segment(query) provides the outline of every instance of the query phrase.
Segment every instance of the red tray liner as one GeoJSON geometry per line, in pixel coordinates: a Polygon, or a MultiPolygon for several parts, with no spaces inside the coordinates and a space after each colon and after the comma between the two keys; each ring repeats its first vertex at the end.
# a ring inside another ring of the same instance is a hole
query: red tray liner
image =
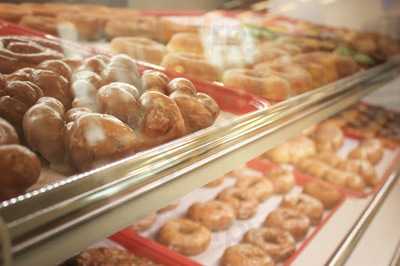
{"type": "MultiPolygon", "coordinates": [[[[198,90],[199,91],[208,94],[216,100],[222,110],[228,112],[239,115],[255,111],[266,107],[270,105],[266,100],[242,91],[230,89],[215,83],[211,83],[193,79],[190,78],[198,90]]],[[[0,35],[21,35],[36,36],[58,40],[60,39],[47,35],[40,32],[21,27],[17,25],[3,21],[0,21],[0,35]]],[[[141,72],[147,69],[153,69],[164,72],[170,77],[174,78],[183,76],[176,73],[168,72],[158,66],[143,62],[137,60],[138,67],[141,72]]],[[[83,53],[87,52],[89,56],[97,53],[108,54],[94,49],[90,49],[83,47],[76,43],[63,40],[59,40],[69,45],[67,46],[75,48],[83,53]]]]}
{"type": "Polygon", "coordinates": [[[121,245],[128,250],[140,256],[145,257],[157,263],[162,264],[166,266],[202,266],[199,264],[189,259],[189,258],[172,251],[165,247],[149,239],[142,237],[134,231],[130,229],[125,229],[109,237],[112,241],[116,242],[121,245]]]}
{"type": "MultiPolygon", "coordinates": [[[[378,184],[370,190],[366,191],[356,191],[338,186],[333,185],[345,195],[351,197],[360,198],[364,198],[376,193],[383,185],[392,172],[394,171],[396,166],[400,161],[400,151],[398,151],[396,155],[389,165],[385,170],[378,184]]],[[[252,160],[247,163],[247,167],[251,168],[264,174],[274,169],[275,168],[279,168],[279,165],[272,162],[266,159],[261,158],[257,158],[252,160]]],[[[303,186],[307,182],[314,179],[316,179],[319,177],[314,177],[303,173],[295,168],[293,172],[295,177],[297,185],[303,186]]]]}

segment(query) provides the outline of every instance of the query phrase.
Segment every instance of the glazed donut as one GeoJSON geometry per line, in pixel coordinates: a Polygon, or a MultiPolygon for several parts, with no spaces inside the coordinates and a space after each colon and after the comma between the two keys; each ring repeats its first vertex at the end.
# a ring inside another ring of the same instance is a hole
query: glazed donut
{"type": "Polygon", "coordinates": [[[222,201],[232,206],[235,211],[236,218],[243,220],[248,219],[254,216],[257,210],[258,204],[258,200],[251,194],[246,192],[246,189],[241,188],[231,187],[232,188],[227,188],[222,191],[218,194],[217,199],[222,201]]]}
{"type": "Polygon", "coordinates": [[[219,107],[215,100],[206,94],[197,92],[195,87],[192,82],[186,79],[182,78],[176,78],[168,82],[167,89],[170,94],[170,98],[174,100],[179,108],[182,114],[188,134],[189,133],[211,126],[214,123],[218,116],[220,111],[219,107]]]}
{"type": "Polygon", "coordinates": [[[286,99],[292,95],[291,87],[289,82],[285,79],[278,76],[272,75],[265,75],[259,71],[252,70],[248,69],[230,69],[223,72],[222,82],[226,85],[224,86],[245,90],[262,97],[272,101],[281,101],[286,99]]]}
{"type": "Polygon", "coordinates": [[[169,78],[163,73],[159,71],[151,70],[145,70],[142,75],[141,80],[142,78],[142,91],[157,91],[163,94],[167,94],[168,93],[167,86],[169,82],[169,78]]]}
{"type": "Polygon", "coordinates": [[[303,189],[304,193],[305,193],[311,196],[320,200],[323,204],[325,208],[330,209],[334,207],[342,200],[343,196],[334,186],[327,182],[322,180],[315,179],[311,181],[310,181],[305,184],[303,189]]]}
{"type": "Polygon", "coordinates": [[[224,183],[225,177],[223,176],[218,178],[217,178],[209,182],[204,186],[207,188],[213,188],[218,186],[224,183]]]}
{"type": "Polygon", "coordinates": [[[292,190],[295,185],[296,185],[296,181],[294,176],[292,172],[287,170],[281,169],[273,171],[267,173],[266,178],[272,182],[274,189],[275,193],[285,194],[292,190]]]}
{"type": "Polygon", "coordinates": [[[178,33],[184,32],[193,33],[197,33],[199,28],[199,26],[192,22],[191,18],[184,22],[180,19],[177,21],[173,18],[175,17],[168,16],[166,17],[161,17],[158,21],[158,25],[159,29],[157,35],[157,40],[158,40],[165,43],[169,41],[172,37],[178,33]]]}
{"type": "Polygon", "coordinates": [[[283,261],[290,257],[295,251],[296,247],[296,243],[294,239],[291,234],[287,231],[276,228],[263,228],[251,229],[244,235],[243,242],[251,244],[257,246],[263,250],[267,254],[272,257],[273,260],[277,262],[283,261]]]}
{"type": "Polygon", "coordinates": [[[150,148],[180,137],[186,134],[187,130],[185,126],[184,120],[177,104],[169,97],[158,92],[152,91],[144,92],[139,100],[141,107],[141,118],[138,127],[134,129],[138,133],[137,149],[142,150],[150,148]]]}
{"type": "Polygon", "coordinates": [[[23,117],[25,113],[39,98],[43,96],[43,93],[41,89],[33,83],[28,81],[15,81],[5,82],[2,75],[0,79],[4,81],[2,87],[0,90],[0,116],[5,119],[13,125],[19,135],[22,136],[22,123],[23,117]]]}
{"type": "Polygon", "coordinates": [[[72,78],[72,72],[71,68],[68,64],[61,60],[48,60],[41,63],[37,66],[37,68],[47,70],[53,71],[53,72],[58,74],[62,76],[68,81],[70,82],[72,78]]]}
{"type": "Polygon", "coordinates": [[[207,61],[204,57],[199,55],[188,53],[178,52],[180,53],[169,53],[162,59],[161,65],[168,71],[170,71],[184,75],[201,80],[210,81],[215,81],[219,79],[219,71],[216,67],[209,63],[207,61]]]}
{"type": "Polygon", "coordinates": [[[2,118],[0,116],[0,145],[13,144],[19,144],[19,139],[16,131],[12,125],[8,122],[2,118]]]}
{"type": "Polygon", "coordinates": [[[107,22],[107,21],[104,17],[89,13],[83,14],[79,12],[62,12],[57,16],[56,21],[60,30],[59,32],[60,36],[65,38],[63,35],[71,34],[66,31],[66,27],[70,32],[72,29],[75,36],[78,32],[78,38],[81,40],[96,40],[100,38],[103,34],[103,30],[107,22]]]}
{"type": "Polygon", "coordinates": [[[254,245],[246,243],[242,243],[230,247],[226,249],[221,259],[220,266],[245,266],[243,265],[250,266],[275,266],[274,262],[272,258],[260,248],[254,245]]]}
{"type": "Polygon", "coordinates": [[[139,87],[141,84],[140,78],[136,63],[130,57],[126,55],[120,54],[121,55],[116,55],[111,58],[109,62],[104,69],[101,75],[104,80],[104,85],[112,82],[122,82],[139,87]]]}
{"type": "Polygon", "coordinates": [[[332,168],[324,162],[323,162],[319,160],[314,157],[308,157],[299,161],[296,165],[300,170],[312,176],[321,178],[325,176],[332,168]]]}
{"type": "Polygon", "coordinates": [[[138,17],[131,17],[128,19],[110,19],[107,23],[105,27],[105,32],[106,36],[110,39],[117,37],[144,37],[157,40],[161,36],[158,36],[158,31],[157,27],[159,23],[157,17],[143,16],[138,17]]]}
{"type": "Polygon", "coordinates": [[[337,150],[343,145],[344,141],[344,136],[342,130],[335,123],[329,122],[325,122],[327,123],[322,123],[317,126],[315,132],[314,130],[313,139],[315,141],[317,148],[320,152],[325,151],[335,151],[337,150]]]}
{"type": "Polygon", "coordinates": [[[113,265],[137,265],[156,266],[160,265],[145,257],[136,256],[135,254],[130,251],[122,249],[119,247],[92,247],[81,252],[77,255],[63,262],[60,266],[90,266],[96,265],[100,266],[113,265]]]}
{"type": "Polygon", "coordinates": [[[265,157],[276,163],[295,163],[299,162],[303,158],[305,158],[316,154],[316,148],[314,142],[310,138],[303,136],[298,137],[290,140],[270,150],[262,156],[265,157]]]}
{"type": "Polygon", "coordinates": [[[40,161],[35,154],[28,149],[18,144],[0,145],[0,166],[1,172],[0,185],[0,199],[5,200],[19,195],[23,193],[32,185],[37,181],[40,175],[41,167],[40,161]]]}
{"type": "Polygon", "coordinates": [[[368,139],[364,140],[355,148],[349,153],[348,158],[353,159],[364,159],[368,160],[371,164],[375,165],[379,163],[381,160],[383,156],[384,152],[381,141],[377,139],[368,139]]]}
{"type": "Polygon", "coordinates": [[[321,201],[311,196],[304,194],[298,195],[286,195],[282,200],[280,206],[284,208],[294,209],[306,215],[310,220],[313,225],[317,224],[321,221],[324,211],[324,207],[321,201]]]}
{"type": "Polygon", "coordinates": [[[1,3],[0,6],[0,19],[10,22],[14,23],[18,23],[21,19],[23,16],[30,15],[31,13],[30,9],[25,8],[20,5],[8,3],[1,3]]]}
{"type": "Polygon", "coordinates": [[[249,197],[253,196],[254,197],[260,202],[264,201],[266,199],[274,193],[274,187],[272,182],[271,181],[260,176],[249,175],[247,176],[240,176],[236,181],[235,186],[242,189],[245,189],[245,193],[249,194],[249,197]]]}
{"type": "Polygon", "coordinates": [[[378,184],[379,180],[376,172],[374,167],[373,166],[369,161],[362,159],[352,159],[348,160],[344,160],[336,166],[341,170],[343,171],[350,172],[362,176],[365,182],[368,186],[374,186],[378,184]]]}
{"type": "Polygon", "coordinates": [[[256,54],[255,52],[253,63],[255,63],[254,64],[266,62],[270,62],[278,58],[282,57],[289,56],[289,53],[286,51],[277,47],[270,47],[269,43],[268,45],[267,45],[263,44],[258,47],[256,54]]]}
{"type": "Polygon", "coordinates": [[[126,125],[115,117],[106,114],[86,113],[77,117],[71,124],[66,133],[66,150],[68,153],[73,167],[82,172],[83,171],[89,170],[105,164],[122,158],[135,153],[137,138],[136,134],[126,125]]]}
{"type": "Polygon", "coordinates": [[[181,52],[195,54],[199,55],[203,55],[203,46],[199,34],[195,33],[185,32],[180,32],[182,33],[177,33],[172,36],[167,45],[167,48],[169,52],[181,52]]]}
{"type": "MultiPolygon", "coordinates": [[[[111,59],[110,58],[103,55],[94,55],[96,56],[89,57],[82,61],[80,66],[78,70],[84,70],[93,72],[99,75],[102,75],[102,73],[105,69],[108,64],[109,64],[111,59]]],[[[79,78],[74,78],[77,79],[79,78]]]]}
{"type": "Polygon", "coordinates": [[[235,218],[235,213],[232,207],[228,204],[221,201],[216,200],[213,200],[202,203],[194,203],[189,209],[187,213],[188,218],[203,225],[212,231],[220,231],[228,229],[232,224],[235,218]]]}
{"type": "Polygon", "coordinates": [[[81,116],[87,113],[91,113],[92,112],[91,109],[83,107],[74,107],[76,108],[72,108],[65,113],[65,120],[67,123],[72,122],[76,120],[81,116]]]}
{"type": "Polygon", "coordinates": [[[152,213],[148,215],[134,223],[131,227],[134,230],[140,232],[144,231],[148,229],[156,222],[157,216],[155,213],[152,213]]]}
{"type": "Polygon", "coordinates": [[[304,214],[294,209],[285,208],[279,207],[268,214],[263,226],[277,228],[288,231],[294,238],[294,239],[298,241],[304,238],[309,230],[310,224],[310,219],[304,214]]]}
{"type": "Polygon", "coordinates": [[[363,178],[359,175],[354,173],[344,172],[347,176],[346,177],[346,187],[350,189],[358,191],[362,191],[365,189],[366,185],[366,184],[363,178]]]}
{"type": "Polygon", "coordinates": [[[360,68],[358,64],[349,56],[343,56],[336,54],[335,55],[335,63],[338,76],[338,78],[343,78],[354,74],[360,70],[360,68]]]}
{"type": "Polygon", "coordinates": [[[23,120],[23,125],[24,135],[29,146],[33,150],[38,152],[48,161],[54,163],[62,163],[65,157],[64,140],[65,131],[64,110],[62,103],[54,98],[48,97],[43,97],[38,100],[36,104],[29,109],[25,114],[23,120]]]}
{"type": "Polygon", "coordinates": [[[285,61],[290,61],[294,63],[299,65],[305,69],[311,74],[312,78],[312,88],[318,88],[328,83],[324,70],[324,66],[320,63],[312,61],[311,61],[306,57],[300,54],[291,59],[284,58],[285,61]]]}
{"type": "Polygon", "coordinates": [[[285,79],[290,83],[291,87],[291,91],[295,94],[300,94],[304,92],[308,91],[312,89],[312,77],[310,73],[302,67],[296,64],[289,64],[278,62],[269,62],[258,64],[254,67],[255,70],[260,72],[264,74],[264,75],[268,73],[272,75],[278,76],[285,79]]]}
{"type": "Polygon", "coordinates": [[[69,109],[71,105],[73,97],[69,82],[62,76],[59,75],[59,74],[49,70],[36,69],[30,68],[24,68],[15,72],[7,77],[7,81],[17,81],[15,80],[24,81],[29,81],[39,86],[42,91],[44,96],[53,97],[60,101],[65,107],[65,108],[69,109]]]}
{"type": "Polygon", "coordinates": [[[116,53],[123,53],[128,55],[134,59],[143,61],[159,65],[165,55],[166,55],[167,51],[165,46],[157,42],[147,38],[141,37],[117,37],[112,40],[110,44],[112,51],[116,53]]]}
{"type": "Polygon", "coordinates": [[[15,36],[4,36],[0,38],[0,72],[4,74],[8,74],[25,67],[33,67],[44,61],[54,59],[61,59],[63,56],[61,52],[62,50],[59,44],[51,41],[43,40],[33,37],[31,38],[15,36]]]}
{"type": "Polygon", "coordinates": [[[211,240],[211,232],[207,228],[200,224],[186,219],[173,219],[164,224],[161,228],[157,235],[157,239],[161,244],[165,245],[172,250],[187,256],[191,256],[199,254],[205,251],[209,245],[211,240]]]}
{"type": "Polygon", "coordinates": [[[19,23],[22,26],[33,29],[38,31],[57,36],[58,34],[57,23],[58,25],[57,20],[55,17],[51,17],[38,15],[25,15],[27,16],[23,16],[19,23]]]}
{"type": "MultiPolygon", "coordinates": [[[[334,152],[326,151],[325,152],[321,152],[317,154],[314,158],[318,160],[327,164],[332,167],[337,167],[344,162],[344,160],[334,152]]],[[[345,169],[340,169],[343,170],[345,169]]]]}
{"type": "Polygon", "coordinates": [[[98,108],[101,113],[109,114],[114,116],[127,124],[133,128],[137,126],[139,122],[138,114],[140,110],[139,93],[137,89],[132,85],[120,82],[114,82],[100,88],[97,92],[96,96],[96,100],[98,108]]]}
{"type": "Polygon", "coordinates": [[[330,167],[327,164],[327,170],[322,176],[318,176],[321,178],[335,185],[342,186],[340,187],[345,187],[349,178],[352,174],[350,173],[344,172],[340,170],[330,167]]]}

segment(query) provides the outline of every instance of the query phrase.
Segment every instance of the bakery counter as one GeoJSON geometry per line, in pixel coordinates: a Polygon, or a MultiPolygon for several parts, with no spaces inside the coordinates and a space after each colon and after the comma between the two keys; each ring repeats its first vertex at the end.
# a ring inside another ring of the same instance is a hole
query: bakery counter
{"type": "Polygon", "coordinates": [[[319,89],[299,96],[269,108],[243,115],[232,121],[215,126],[166,145],[162,148],[150,150],[94,171],[73,177],[55,185],[46,187],[33,194],[28,193],[11,201],[2,202],[1,215],[8,228],[9,238],[3,233],[3,241],[12,241],[14,265],[39,264],[49,265],[59,262],[73,254],[123,228],[149,213],[162,207],[210,181],[213,177],[221,175],[259,155],[269,148],[297,135],[302,130],[334,114],[356,102],[370,92],[374,90],[398,73],[398,63],[393,61],[319,89]]]}

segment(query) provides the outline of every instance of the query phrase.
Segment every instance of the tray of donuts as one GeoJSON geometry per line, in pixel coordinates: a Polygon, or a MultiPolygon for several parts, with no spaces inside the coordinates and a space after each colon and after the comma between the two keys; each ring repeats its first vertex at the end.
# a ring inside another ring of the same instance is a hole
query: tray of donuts
{"type": "Polygon", "coordinates": [[[299,175],[299,179],[305,181],[316,179],[323,180],[330,183],[335,186],[349,197],[366,197],[374,193],[381,187],[400,159],[400,148],[386,148],[382,141],[378,138],[368,138],[359,140],[352,138],[346,137],[336,119],[336,117],[319,124],[305,135],[290,140],[268,151],[259,158],[249,162],[248,166],[259,170],[268,169],[271,164],[278,163],[286,165],[292,169],[299,175]]]}
{"type": "MultiPolygon", "coordinates": [[[[166,41],[162,42],[153,37],[146,34],[118,29],[110,41],[90,45],[95,48],[116,53],[124,53],[138,60],[161,66],[168,72],[186,76],[194,80],[199,80],[222,83],[227,87],[242,91],[246,91],[264,98],[272,102],[282,101],[288,98],[320,87],[356,73],[365,66],[354,61],[352,57],[334,52],[335,44],[316,39],[308,41],[303,38],[276,36],[265,38],[253,33],[238,19],[220,14],[222,12],[211,12],[200,16],[189,17],[181,16],[172,17],[166,16],[161,18],[173,21],[177,24],[189,25],[193,27],[177,29],[166,41]]],[[[130,28],[129,23],[124,23],[121,27],[130,28]]]]}
{"type": "Polygon", "coordinates": [[[58,266],[75,266],[98,265],[129,265],[152,266],[174,266],[178,265],[187,266],[201,266],[182,255],[172,253],[166,248],[136,234],[129,232],[121,231],[106,239],[90,246],[86,249],[63,262],[58,266]]]}
{"type": "Polygon", "coordinates": [[[361,102],[336,115],[335,119],[342,127],[347,137],[348,136],[359,140],[373,137],[381,140],[386,148],[395,149],[400,145],[400,114],[398,111],[386,109],[384,107],[376,106],[363,102],[361,102]]]}
{"type": "Polygon", "coordinates": [[[189,193],[177,202],[149,215],[138,221],[130,228],[124,231],[133,238],[138,234],[155,243],[168,247],[171,253],[179,253],[202,265],[250,265],[250,260],[256,265],[289,265],[306,246],[340,206],[345,199],[345,195],[335,187],[325,182],[312,180],[305,183],[294,174],[292,170],[284,166],[270,164],[267,171],[261,172],[244,166],[212,181],[203,187],[189,193]]]}
{"type": "MultiPolygon", "coordinates": [[[[216,85],[199,82],[193,83],[188,79],[171,76],[136,62],[126,55],[91,55],[92,51],[82,48],[73,53],[81,58],[68,58],[63,49],[64,42],[55,38],[45,38],[42,34],[21,29],[18,36],[18,26],[4,24],[0,31],[1,48],[0,69],[1,164],[1,169],[8,169],[0,194],[2,200],[11,198],[74,174],[93,169],[108,163],[163,144],[207,127],[227,123],[239,115],[267,107],[268,103],[264,100],[245,93],[241,93],[216,85]],[[23,170],[17,167],[18,161],[24,161],[23,170]],[[14,35],[7,35],[11,28],[14,35]]],[[[73,49],[81,47],[75,43],[73,49]]]]}

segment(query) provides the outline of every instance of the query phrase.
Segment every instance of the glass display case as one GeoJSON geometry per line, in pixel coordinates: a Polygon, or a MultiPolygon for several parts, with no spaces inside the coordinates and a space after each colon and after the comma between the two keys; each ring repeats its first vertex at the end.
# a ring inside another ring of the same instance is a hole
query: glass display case
{"type": "Polygon", "coordinates": [[[109,6],[104,3],[0,3],[0,221],[2,265],[116,265],[396,265],[399,261],[399,217],[398,212],[400,163],[400,94],[399,90],[400,46],[398,29],[390,25],[398,18],[399,5],[393,1],[323,1],[278,1],[231,3],[209,2],[222,9],[204,10],[210,6],[180,10],[162,2],[157,9],[139,9],[144,5],[122,1],[109,6]]]}

